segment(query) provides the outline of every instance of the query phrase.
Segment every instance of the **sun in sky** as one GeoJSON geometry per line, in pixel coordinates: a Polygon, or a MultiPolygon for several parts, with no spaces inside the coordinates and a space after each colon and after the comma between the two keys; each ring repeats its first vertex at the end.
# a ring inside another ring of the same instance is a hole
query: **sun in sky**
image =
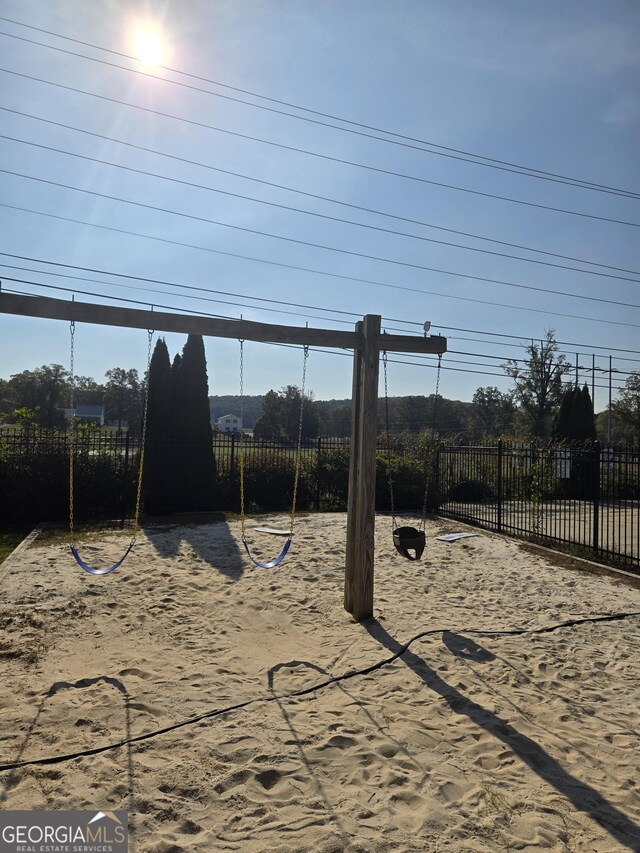
{"type": "Polygon", "coordinates": [[[158,33],[150,29],[141,29],[136,34],[134,40],[134,47],[136,56],[140,59],[143,64],[150,67],[155,67],[161,64],[165,54],[163,42],[158,33]]]}

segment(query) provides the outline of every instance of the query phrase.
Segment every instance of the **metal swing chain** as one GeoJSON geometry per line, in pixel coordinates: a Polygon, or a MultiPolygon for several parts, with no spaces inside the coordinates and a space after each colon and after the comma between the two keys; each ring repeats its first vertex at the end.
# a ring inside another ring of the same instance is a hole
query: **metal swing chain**
{"type": "Polygon", "coordinates": [[[301,452],[304,408],[304,399],[306,383],[306,375],[309,346],[305,344],[304,348],[303,367],[301,394],[300,415],[299,419],[295,468],[293,493],[289,536],[293,536],[297,497],[299,480],[301,468],[301,452]]]}
{"type": "Polygon", "coordinates": [[[72,413],[72,440],[69,446],[69,530],[70,542],[73,543],[74,537],[74,464],[75,446],[77,439],[77,433],[75,425],[75,387],[74,364],[74,348],[75,322],[73,319],[70,323],[70,395],[69,399],[70,409],[72,413]]]}
{"type": "MultiPolygon", "coordinates": [[[[245,494],[244,471],[245,464],[244,451],[244,432],[242,426],[240,432],[239,455],[240,498],[241,536],[243,543],[245,540],[245,494]]],[[[244,340],[240,339],[240,419],[242,425],[243,423],[243,409],[244,381],[244,340]]]]}
{"type": "Polygon", "coordinates": [[[384,388],[385,410],[385,440],[387,451],[387,470],[390,498],[390,505],[392,517],[392,528],[394,531],[396,526],[395,519],[394,492],[392,470],[392,456],[389,417],[388,380],[388,358],[386,350],[383,353],[384,388]]]}
{"type": "MultiPolygon", "coordinates": [[[[436,419],[439,396],[439,390],[441,370],[442,354],[438,353],[438,361],[436,385],[434,400],[434,432],[436,427],[436,419]]],[[[421,527],[424,532],[426,526],[426,519],[429,491],[429,471],[427,470],[426,474],[425,491],[422,512],[421,527]]]]}

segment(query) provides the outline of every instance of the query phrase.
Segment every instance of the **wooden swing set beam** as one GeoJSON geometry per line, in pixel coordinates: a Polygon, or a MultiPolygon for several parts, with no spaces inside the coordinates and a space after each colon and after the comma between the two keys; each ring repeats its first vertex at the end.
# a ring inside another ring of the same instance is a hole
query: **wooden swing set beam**
{"type": "Polygon", "coordinates": [[[134,309],[50,298],[9,294],[0,291],[0,313],[94,324],[263,342],[346,349],[353,349],[352,420],[348,502],[344,600],[345,607],[358,622],[373,617],[377,424],[377,412],[380,351],[442,355],[447,349],[447,339],[439,336],[417,336],[389,335],[381,331],[381,316],[367,315],[357,323],[354,331],[347,331],[266,324],[249,321],[192,316],[161,311],[134,309]]]}

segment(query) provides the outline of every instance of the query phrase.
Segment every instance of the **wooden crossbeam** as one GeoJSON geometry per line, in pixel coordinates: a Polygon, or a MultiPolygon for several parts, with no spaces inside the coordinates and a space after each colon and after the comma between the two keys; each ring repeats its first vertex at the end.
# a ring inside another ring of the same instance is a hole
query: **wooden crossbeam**
{"type": "MultiPolygon", "coordinates": [[[[135,309],[44,297],[24,296],[0,292],[0,313],[42,318],[82,322],[101,325],[133,328],[150,329],[163,332],[171,332],[266,342],[353,349],[360,347],[362,338],[358,332],[315,328],[287,326],[246,321],[203,317],[149,310],[135,309]]],[[[423,353],[441,353],[446,351],[446,338],[434,336],[426,338],[416,336],[382,335],[382,348],[390,352],[423,353]]]]}

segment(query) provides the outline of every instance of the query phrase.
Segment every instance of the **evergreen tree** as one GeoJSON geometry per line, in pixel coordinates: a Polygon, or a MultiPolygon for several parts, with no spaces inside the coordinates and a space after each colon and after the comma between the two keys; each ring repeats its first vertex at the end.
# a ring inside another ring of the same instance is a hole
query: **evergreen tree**
{"type": "Polygon", "coordinates": [[[554,417],[551,433],[551,436],[554,440],[563,441],[571,440],[574,394],[574,389],[570,388],[565,391],[560,401],[559,407],[554,417]]]}
{"type": "Polygon", "coordinates": [[[552,437],[557,440],[582,442],[595,440],[596,436],[594,412],[588,388],[586,384],[581,391],[578,387],[573,387],[565,391],[561,400],[560,405],[553,422],[552,437]]]}
{"type": "Polygon", "coordinates": [[[172,436],[172,413],[170,407],[170,395],[171,369],[168,351],[164,339],[157,340],[151,360],[147,380],[147,424],[143,481],[144,511],[150,514],[161,514],[171,511],[171,480],[168,462],[172,457],[171,448],[172,436]]]}
{"type": "Polygon", "coordinates": [[[189,335],[180,359],[174,360],[171,376],[171,387],[174,409],[174,427],[176,439],[174,449],[176,510],[184,511],[202,511],[213,509],[215,488],[215,466],[208,396],[208,385],[205,354],[202,335],[189,335]]]}
{"type": "Polygon", "coordinates": [[[581,396],[581,433],[580,440],[587,441],[595,441],[597,438],[594,408],[590,393],[587,385],[585,384],[582,389],[581,396]]]}

